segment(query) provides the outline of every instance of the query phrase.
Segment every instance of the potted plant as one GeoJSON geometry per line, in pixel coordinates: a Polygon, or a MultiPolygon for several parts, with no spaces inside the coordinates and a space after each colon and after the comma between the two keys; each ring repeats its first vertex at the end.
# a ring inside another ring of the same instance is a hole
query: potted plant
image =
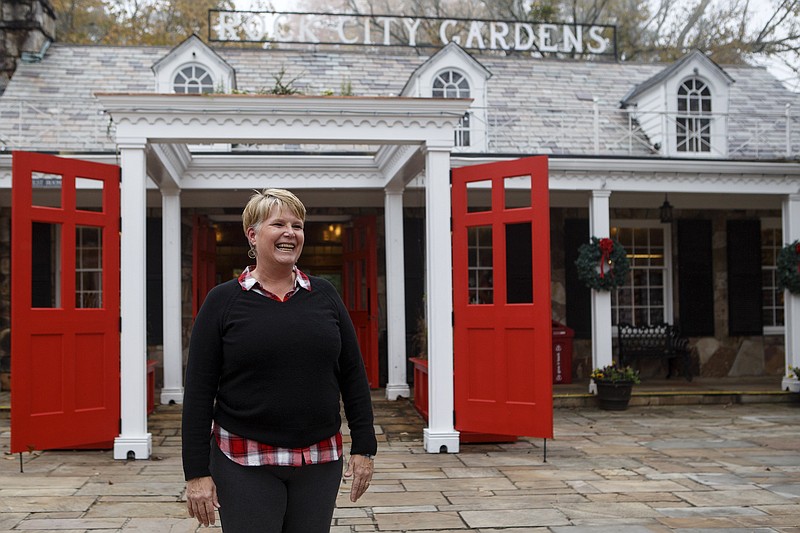
{"type": "Polygon", "coordinates": [[[627,409],[633,386],[641,382],[638,372],[629,366],[621,366],[612,362],[612,364],[599,368],[593,370],[591,377],[597,388],[598,408],[606,410],[623,410],[627,409]]]}
{"type": "Polygon", "coordinates": [[[788,383],[788,391],[797,393],[800,392],[800,367],[790,367],[789,377],[794,379],[788,383]]]}

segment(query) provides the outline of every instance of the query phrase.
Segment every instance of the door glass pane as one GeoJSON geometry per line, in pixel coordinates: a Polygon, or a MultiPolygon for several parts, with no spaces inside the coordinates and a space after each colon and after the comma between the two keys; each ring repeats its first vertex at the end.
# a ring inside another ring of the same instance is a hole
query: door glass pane
{"type": "Polygon", "coordinates": [[[504,179],[504,185],[505,207],[507,209],[531,207],[531,176],[519,176],[504,179]]]}
{"type": "Polygon", "coordinates": [[[61,308],[61,225],[55,224],[32,222],[32,257],[32,269],[31,276],[32,280],[31,293],[32,297],[31,304],[33,308],[61,308]]]}
{"type": "Polygon", "coordinates": [[[75,179],[76,193],[76,209],[84,211],[102,212],[103,208],[102,204],[104,181],[95,179],[78,177],[75,179]]]}
{"type": "Polygon", "coordinates": [[[35,172],[31,172],[32,182],[32,205],[35,206],[61,208],[62,175],[35,172]]]}
{"type": "Polygon", "coordinates": [[[506,263],[507,303],[533,303],[532,241],[531,222],[526,222],[506,225],[506,263]]]}
{"type": "Polygon", "coordinates": [[[492,184],[491,180],[484,180],[482,181],[470,182],[466,184],[467,190],[467,212],[482,212],[491,210],[491,190],[492,184]]]}
{"type": "Polygon", "coordinates": [[[76,293],[75,308],[102,308],[102,227],[76,226],[76,250],[75,254],[76,266],[76,293]]]}
{"type": "Polygon", "coordinates": [[[468,228],[468,294],[470,304],[493,304],[493,269],[492,246],[492,226],[477,226],[468,228]]]}

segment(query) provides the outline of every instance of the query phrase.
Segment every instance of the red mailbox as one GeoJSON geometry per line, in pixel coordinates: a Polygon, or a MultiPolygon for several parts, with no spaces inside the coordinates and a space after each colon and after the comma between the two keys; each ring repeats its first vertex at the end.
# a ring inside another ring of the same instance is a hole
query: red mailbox
{"type": "Polygon", "coordinates": [[[571,365],[572,359],[574,331],[570,328],[556,321],[552,321],[553,379],[553,384],[568,384],[572,382],[571,375],[571,365]]]}

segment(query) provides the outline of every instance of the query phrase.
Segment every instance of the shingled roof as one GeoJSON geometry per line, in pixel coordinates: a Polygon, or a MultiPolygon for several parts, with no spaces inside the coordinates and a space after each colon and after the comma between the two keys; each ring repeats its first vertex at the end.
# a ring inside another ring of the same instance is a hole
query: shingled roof
{"type": "MultiPolygon", "coordinates": [[[[598,100],[600,155],[654,156],[654,152],[641,132],[630,133],[628,116],[619,103],[638,85],[658,78],[671,65],[549,60],[487,54],[474,56],[492,75],[487,88],[489,153],[595,155],[593,102],[586,98],[598,100]]],[[[152,67],[171,50],[167,47],[92,46],[53,44],[41,62],[21,64],[0,100],[0,146],[83,152],[113,151],[112,125],[92,93],[98,92],[152,92],[156,89],[152,67]]],[[[235,69],[238,90],[256,92],[274,87],[276,73],[285,68],[285,80],[294,80],[293,86],[306,94],[339,93],[343,84],[350,82],[354,96],[398,96],[414,72],[429,58],[408,50],[345,48],[341,50],[214,48],[215,52],[235,69]]],[[[763,68],[744,66],[723,66],[725,73],[737,83],[731,85],[728,147],[731,159],[784,159],[786,150],[785,121],[787,104],[799,104],[798,98],[763,68]]]]}

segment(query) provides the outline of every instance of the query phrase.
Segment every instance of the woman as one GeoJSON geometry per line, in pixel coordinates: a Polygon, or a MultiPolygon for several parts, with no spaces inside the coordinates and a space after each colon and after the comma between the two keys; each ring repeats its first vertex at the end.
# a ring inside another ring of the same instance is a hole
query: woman
{"type": "Polygon", "coordinates": [[[196,318],[190,344],[183,409],[183,461],[189,514],[203,525],[215,524],[215,509],[219,510],[224,533],[328,533],[342,474],[341,397],[344,406],[352,441],[345,478],[352,478],[350,498],[354,503],[368,488],[373,472],[373,457],[377,450],[369,388],[352,321],[334,287],[324,279],[306,275],[295,266],[304,245],[305,207],[293,193],[279,189],[266,189],[253,195],[243,211],[243,228],[250,245],[249,256],[257,261],[236,278],[210,290],[196,318]]]}

